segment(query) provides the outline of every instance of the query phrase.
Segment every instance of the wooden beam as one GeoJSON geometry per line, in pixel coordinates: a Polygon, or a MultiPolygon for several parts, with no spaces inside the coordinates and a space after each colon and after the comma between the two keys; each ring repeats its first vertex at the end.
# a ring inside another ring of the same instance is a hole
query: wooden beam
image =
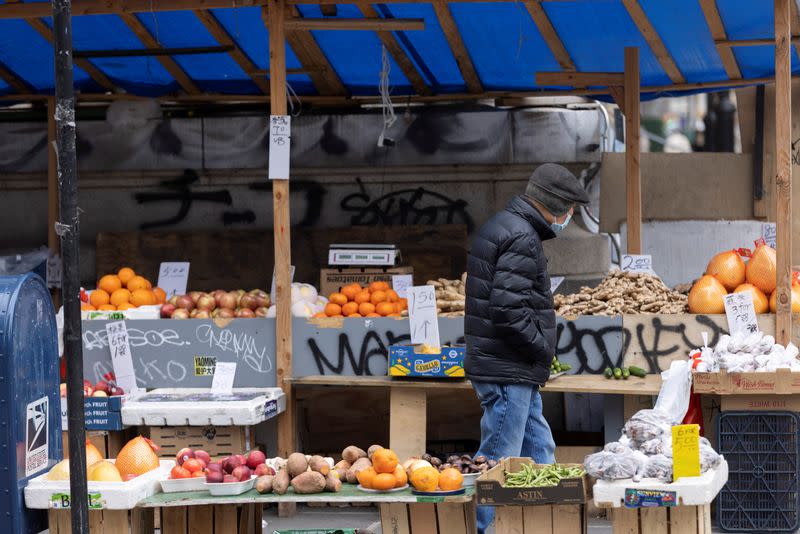
{"type": "Polygon", "coordinates": [[[792,43],[795,45],[795,49],[799,57],[800,55],[800,41],[797,41],[797,33],[800,32],[800,11],[798,8],[796,1],[790,1],[791,19],[792,43]]]}
{"type": "MultiPolygon", "coordinates": [[[[308,71],[309,76],[320,95],[325,96],[346,96],[348,91],[332,67],[311,33],[307,31],[297,30],[285,32],[289,45],[301,63],[304,70],[308,71]]],[[[299,17],[301,12],[296,8],[286,9],[286,17],[299,17]]],[[[267,8],[262,8],[262,19],[265,25],[269,28],[269,18],[267,8]]]]}
{"type": "MultiPolygon", "coordinates": [[[[295,417],[291,383],[285,379],[292,378],[292,342],[291,281],[290,268],[291,262],[290,235],[289,176],[284,179],[273,180],[273,223],[274,233],[276,305],[276,361],[277,385],[282,388],[286,397],[286,410],[278,417],[278,451],[281,456],[287,455],[295,450],[295,417]]],[[[270,103],[272,115],[287,115],[285,46],[286,40],[284,25],[286,17],[285,0],[270,0],[269,13],[269,67],[272,74],[270,81],[270,103]]]]}
{"type": "Polygon", "coordinates": [[[233,50],[233,46],[216,46],[212,47],[188,47],[166,48],[113,49],[105,50],[77,50],[73,52],[73,58],[108,58],[131,57],[148,57],[178,55],[191,55],[227,53],[233,50]]]}
{"type": "Polygon", "coordinates": [[[580,87],[595,86],[599,87],[620,86],[624,85],[624,73],[587,72],[536,72],[536,86],[567,86],[580,87]]]}
{"type": "Polygon", "coordinates": [[[473,63],[456,24],[449,6],[446,0],[434,0],[432,4],[440,25],[449,45],[468,90],[471,93],[483,93],[483,87],[473,63]]]}
{"type": "MultiPolygon", "coordinates": [[[[201,91],[194,82],[178,64],[172,57],[163,56],[159,56],[158,60],[162,65],[178,83],[185,92],[189,94],[199,94],[201,91]]],[[[152,35],[142,22],[133,14],[124,13],[119,15],[127,25],[147,48],[158,48],[162,46],[152,35]]]]}
{"type": "Polygon", "coordinates": [[[539,0],[532,0],[524,3],[530,15],[537,27],[542,37],[550,49],[557,62],[564,71],[571,72],[576,70],[574,62],[567,51],[539,0]]]}
{"type": "Polygon", "coordinates": [[[9,68],[0,62],[0,79],[2,79],[12,88],[18,93],[28,93],[32,91],[32,89],[25,81],[9,68]]]}
{"type": "MultiPolygon", "coordinates": [[[[200,9],[231,8],[267,5],[267,0],[112,0],[77,0],[72,2],[72,16],[128,13],[127,14],[151,12],[176,11],[200,9]]],[[[0,19],[40,18],[52,16],[52,6],[47,2],[21,2],[11,3],[7,2],[0,5],[0,19]]]]}
{"type": "Polygon", "coordinates": [[[300,18],[288,18],[285,25],[286,30],[311,30],[315,31],[326,30],[371,31],[408,31],[425,30],[425,24],[424,19],[359,19],[337,18],[300,18]]]}
{"type": "MultiPolygon", "coordinates": [[[[382,43],[386,48],[389,54],[393,57],[418,95],[429,95],[433,93],[427,85],[424,79],[391,32],[379,31],[377,34],[382,43]]],[[[358,7],[364,17],[368,19],[381,19],[380,15],[370,4],[360,3],[358,7]]]]}
{"type": "MultiPolygon", "coordinates": [[[[296,68],[294,69],[285,69],[286,75],[300,75],[302,74],[309,75],[313,72],[318,73],[322,72],[325,69],[317,69],[313,70],[304,68],[296,68]]],[[[269,69],[259,69],[248,73],[254,76],[258,76],[266,78],[270,76],[270,73],[269,69]]]]}
{"type": "Polygon", "coordinates": [[[638,0],[622,0],[630,16],[647,42],[657,59],[668,76],[673,83],[683,83],[687,80],[680,71],[671,55],[664,44],[658,33],[649,20],[638,0]]]}
{"type": "MultiPolygon", "coordinates": [[[[707,23],[711,32],[712,37],[715,42],[727,40],[727,34],[723,24],[716,4],[716,0],[699,0],[702,9],[707,23]]],[[[730,79],[741,79],[742,76],[736,59],[730,47],[717,45],[717,49],[726,72],[730,79]]]]}
{"type": "Polygon", "coordinates": [[[624,112],[625,120],[626,170],[627,222],[627,253],[632,254],[641,254],[642,250],[641,230],[642,216],[640,153],[640,76],[639,49],[635,47],[625,47],[625,56],[624,112]]]}
{"type": "Polygon", "coordinates": [[[238,45],[221,23],[217,19],[211,11],[203,10],[194,10],[195,15],[217,41],[220,45],[232,48],[229,53],[231,57],[244,72],[248,74],[254,83],[262,93],[269,94],[269,85],[264,77],[255,76],[251,73],[259,68],[238,45]]]}
{"type": "MultiPolygon", "coordinates": [[[[79,58],[74,58],[74,64],[84,70],[99,86],[108,91],[112,91],[116,89],[114,83],[97,67],[89,59],[79,58]]],[[[51,28],[41,19],[36,18],[27,20],[28,24],[42,36],[46,40],[52,45],[54,40],[51,28]]],[[[11,4],[3,4],[6,5],[13,5],[11,4]]]]}
{"type": "Polygon", "coordinates": [[[775,20],[775,103],[776,131],[775,135],[776,179],[776,200],[777,290],[776,337],[777,342],[785,345],[791,341],[792,329],[792,308],[791,295],[792,273],[792,145],[791,68],[791,28],[789,3],[795,0],[774,0],[775,20]]]}
{"type": "MultiPolygon", "coordinates": [[[[731,39],[715,41],[715,44],[719,46],[729,47],[764,46],[775,46],[775,40],[770,38],[766,38],[762,39],[749,39],[729,40],[731,39]]],[[[790,40],[794,44],[800,43],[800,36],[792,36],[790,40]]]]}

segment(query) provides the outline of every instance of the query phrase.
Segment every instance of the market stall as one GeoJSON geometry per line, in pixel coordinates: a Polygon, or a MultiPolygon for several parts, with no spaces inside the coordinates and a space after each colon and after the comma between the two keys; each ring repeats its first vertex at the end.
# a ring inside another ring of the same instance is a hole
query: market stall
{"type": "MultiPolygon", "coordinates": [[[[532,90],[486,91],[472,61],[485,60],[475,49],[469,50],[459,34],[455,5],[426,3],[422,18],[402,18],[403,8],[395,12],[362,5],[353,14],[350,7],[327,2],[321,18],[301,4],[274,0],[248,8],[205,2],[194,13],[224,49],[245,70],[249,82],[267,94],[267,83],[242,47],[209,10],[253,9],[265,21],[269,33],[269,95],[205,95],[172,56],[210,52],[162,48],[141,19],[132,13],[160,13],[187,8],[185,3],[159,2],[158,6],[133,3],[123,10],[119,5],[86,1],[75,4],[76,13],[118,15],[148,49],[159,50],[160,62],[187,94],[186,98],[270,101],[270,178],[272,181],[274,216],[274,318],[268,318],[270,306],[255,302],[262,294],[252,295],[253,303],[242,303],[243,294],[228,308],[219,303],[228,296],[196,295],[170,311],[170,321],[177,309],[205,311],[205,315],[195,314],[194,321],[167,323],[162,307],[156,317],[134,321],[134,312],[111,302],[116,291],[128,290],[130,309],[166,303],[149,287],[103,288],[99,280],[94,303],[90,294],[87,304],[110,313],[105,322],[87,316],[82,329],[78,322],[78,293],[73,270],[77,259],[75,251],[65,246],[65,338],[68,357],[69,426],[78,434],[83,427],[86,405],[79,386],[88,375],[98,382],[114,365],[114,324],[124,319],[129,352],[141,362],[146,359],[145,374],[134,373],[133,387],[209,387],[212,379],[197,371],[210,368],[213,375],[221,362],[234,361],[246,369],[236,386],[275,386],[282,389],[285,411],[277,418],[277,455],[287,458],[295,449],[297,414],[293,387],[369,387],[390,389],[389,445],[402,457],[424,454],[427,389],[469,389],[470,385],[456,376],[446,382],[418,382],[410,378],[389,378],[393,367],[388,360],[380,377],[361,376],[370,374],[370,363],[353,370],[352,376],[325,376],[330,363],[298,342],[313,338],[318,348],[326,337],[338,337],[339,332],[390,329],[398,336],[409,330],[400,298],[392,286],[369,288],[376,280],[363,280],[369,289],[353,287],[353,296],[332,278],[333,290],[306,302],[292,297],[303,290],[292,283],[289,151],[278,148],[290,140],[287,76],[307,76],[320,94],[301,94],[300,100],[317,103],[346,104],[356,101],[341,84],[340,75],[329,64],[312,31],[375,32],[383,48],[385,63],[390,55],[415,93],[407,101],[471,100],[485,97],[500,99],[559,94],[606,95],[617,101],[626,118],[626,207],[628,216],[627,253],[640,254],[642,212],[641,172],[639,167],[638,114],[640,94],[647,95],[766,83],[773,78],[743,77],[730,49],[735,41],[724,43],[725,29],[713,2],[701,2],[703,20],[710,28],[712,53],[719,53],[728,76],[723,80],[709,80],[714,76],[700,75],[689,82],[637,1],[607,9],[620,9],[627,19],[617,27],[626,46],[614,46],[612,65],[597,64],[610,72],[575,72],[577,61],[570,57],[550,19],[586,17],[579,4],[561,9],[545,7],[539,1],[526,4],[543,49],[556,58],[563,72],[549,72],[553,67],[537,65],[537,82],[532,90]],[[430,74],[422,75],[409,57],[407,33],[426,31],[434,19],[439,25],[435,32],[450,49],[469,95],[448,91],[432,94],[430,74]],[[240,315],[211,317],[214,309],[236,309],[240,315]],[[299,59],[303,72],[291,72],[288,62],[299,59]],[[167,349],[162,357],[156,349],[163,344],[167,349]],[[195,350],[195,343],[206,349],[202,354],[195,350]],[[658,82],[665,74],[672,83],[658,82]],[[265,319],[255,319],[261,309],[265,319]],[[296,306],[310,311],[297,313],[296,306]],[[287,40],[295,58],[286,49],[287,40]]],[[[594,374],[557,376],[548,384],[546,391],[652,396],[660,389],[658,372],[668,368],[671,361],[685,359],[688,351],[701,345],[695,336],[712,325],[724,331],[724,317],[714,315],[687,315],[685,299],[662,285],[660,281],[638,273],[614,275],[607,281],[609,295],[601,297],[596,289],[559,299],[560,323],[563,331],[573,334],[577,324],[591,322],[591,330],[614,339],[587,359],[575,344],[564,340],[566,357],[558,359],[575,371],[594,374]],[[681,336],[681,342],[660,351],[649,343],[659,336],[650,332],[669,332],[681,336]],[[643,298],[631,302],[613,293],[614,285],[630,282],[638,287],[624,289],[641,293],[643,298]],[[634,367],[649,373],[646,377],[628,377],[634,367]]],[[[772,317],[761,317],[758,326],[786,348],[792,338],[789,2],[776,1],[775,57],[778,177],[775,197],[778,203],[774,328],[772,317]]],[[[55,78],[60,81],[57,101],[48,97],[51,130],[61,128],[57,136],[61,145],[59,160],[53,157],[51,199],[55,199],[56,165],[74,179],[74,103],[65,85],[72,73],[71,42],[57,42],[62,63],[55,78]]],[[[304,499],[253,496],[239,499],[213,499],[205,495],[188,501],[156,494],[138,504],[145,507],[162,508],[162,526],[175,523],[178,532],[195,512],[183,510],[170,516],[169,507],[197,506],[197,512],[207,519],[213,504],[231,513],[227,505],[265,502],[308,502],[304,499]]],[[[463,291],[451,278],[460,273],[441,273],[445,280],[434,280],[443,340],[456,344],[463,334],[463,321],[457,318],[464,308],[463,291]]],[[[43,30],[39,18],[50,14],[48,6],[34,3],[0,4],[0,19],[24,18],[40,34],[43,30]]],[[[60,223],[57,227],[66,246],[77,247],[77,224],[73,227],[69,214],[76,213],[77,205],[68,193],[69,180],[63,185],[60,223]]],[[[83,55],[74,61],[84,69],[82,82],[106,87],[111,81],[83,55]]],[[[696,383],[696,392],[728,393],[732,378],[726,373],[696,383]],[[720,385],[701,389],[715,379],[720,385]]],[[[781,385],[765,392],[794,393],[793,385],[781,369],[756,378],[759,383],[772,378],[781,385]]],[[[395,504],[419,503],[405,494],[370,501],[395,504]]],[[[707,525],[707,503],[693,503],[698,524],[707,525]]],[[[122,97],[116,94],[80,94],[81,99],[111,100],[122,97]]],[[[245,523],[256,525],[257,507],[239,513],[245,523]]],[[[69,16],[69,4],[60,7],[57,22],[65,24],[69,16]]],[[[73,525],[86,524],[85,511],[73,515],[73,525]]],[[[381,358],[391,358],[391,346],[374,353],[381,358]]],[[[17,90],[14,100],[39,98],[17,90]]],[[[71,438],[72,450],[83,450],[80,438],[71,438]]],[[[465,530],[471,529],[468,512],[461,511],[465,530]]],[[[73,463],[83,466],[82,454],[71,456],[73,463]]],[[[393,512],[390,504],[382,507],[384,518],[393,512]]],[[[371,499],[347,494],[350,501],[371,499]]],[[[647,521],[663,519],[663,514],[654,514],[647,521]]],[[[126,397],[130,409],[136,397],[126,397]]],[[[118,408],[125,423],[125,406],[118,408]]],[[[665,27],[676,22],[666,16],[665,27]]],[[[503,19],[502,6],[494,16],[503,19]]],[[[620,521],[632,520],[623,512],[620,521]]],[[[54,222],[55,205],[49,211],[54,222]]],[[[2,71],[4,78],[17,76],[2,71]]]]}

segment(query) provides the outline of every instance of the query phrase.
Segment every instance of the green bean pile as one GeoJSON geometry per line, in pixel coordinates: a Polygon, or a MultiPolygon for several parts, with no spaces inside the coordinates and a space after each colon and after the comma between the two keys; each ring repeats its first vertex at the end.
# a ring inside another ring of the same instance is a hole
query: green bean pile
{"type": "Polygon", "coordinates": [[[557,486],[562,479],[577,478],[581,477],[586,473],[582,467],[568,467],[557,464],[549,465],[542,467],[537,467],[532,464],[524,464],[519,472],[505,472],[506,480],[504,487],[516,488],[525,487],[546,487],[557,486]]]}

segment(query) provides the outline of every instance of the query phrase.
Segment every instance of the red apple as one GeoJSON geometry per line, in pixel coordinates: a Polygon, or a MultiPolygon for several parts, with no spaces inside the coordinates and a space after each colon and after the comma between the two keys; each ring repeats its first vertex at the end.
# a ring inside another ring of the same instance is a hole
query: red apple
{"type": "MultiPolygon", "coordinates": [[[[212,465],[212,461],[210,455],[206,451],[202,450],[195,450],[194,452],[195,458],[196,458],[202,461],[208,466],[212,465]]],[[[220,464],[215,464],[218,465],[220,464]]]]}
{"type": "Polygon", "coordinates": [[[206,475],[206,482],[211,483],[222,483],[225,477],[221,471],[209,470],[206,475]]]}
{"type": "Polygon", "coordinates": [[[97,391],[101,391],[107,394],[110,393],[110,387],[107,381],[103,380],[99,380],[94,386],[94,390],[97,391]]]}
{"type": "MultiPolygon", "coordinates": [[[[223,472],[224,470],[222,466],[219,462],[211,462],[207,464],[206,471],[214,471],[223,472]]],[[[201,452],[199,451],[198,451],[194,453],[197,455],[197,452],[201,452]]]]}
{"type": "Polygon", "coordinates": [[[255,299],[256,303],[256,307],[268,307],[269,303],[269,297],[266,292],[260,289],[255,289],[247,293],[255,299]]]}
{"type": "Polygon", "coordinates": [[[238,467],[245,464],[238,456],[230,456],[223,461],[223,468],[227,473],[231,473],[236,467],[238,467]]]}
{"type": "Polygon", "coordinates": [[[263,464],[266,460],[266,456],[262,451],[258,450],[253,450],[249,452],[246,458],[246,465],[251,469],[255,469],[258,465],[263,464]]]}
{"type": "Polygon", "coordinates": [[[242,466],[237,467],[232,471],[231,475],[237,478],[241,482],[249,480],[251,476],[251,472],[249,468],[244,465],[240,465],[242,466]]]}
{"type": "Polygon", "coordinates": [[[190,313],[187,309],[179,308],[175,310],[171,316],[171,319],[178,319],[180,320],[185,319],[189,319],[190,317],[190,313]]]}
{"type": "Polygon", "coordinates": [[[114,384],[111,388],[111,396],[121,396],[125,395],[124,389],[114,384]]]}
{"type": "Polygon", "coordinates": [[[209,312],[214,310],[216,307],[216,302],[213,296],[205,294],[198,298],[196,305],[199,310],[205,310],[209,312]]]}
{"type": "Polygon", "coordinates": [[[224,290],[219,289],[212,292],[211,295],[215,300],[215,303],[218,308],[220,305],[220,300],[222,296],[227,294],[228,293],[224,290]]]}
{"type": "Polygon", "coordinates": [[[92,395],[94,392],[94,390],[92,386],[90,385],[84,385],[83,392],[85,397],[86,396],[92,396],[92,395]]]}
{"type": "Polygon", "coordinates": [[[160,313],[160,318],[170,318],[176,309],[175,305],[171,303],[166,303],[161,306],[160,313]]]}
{"type": "Polygon", "coordinates": [[[190,296],[186,295],[181,295],[183,296],[178,297],[175,304],[177,308],[184,309],[190,311],[195,308],[195,302],[190,296]]]}
{"type": "Polygon", "coordinates": [[[176,461],[179,466],[182,466],[185,461],[189,459],[195,458],[195,452],[190,448],[183,448],[177,453],[176,457],[176,461]]]}
{"type": "Polygon", "coordinates": [[[256,316],[253,310],[252,310],[248,308],[238,308],[235,313],[235,317],[240,318],[255,318],[256,316]]]}
{"type": "Polygon", "coordinates": [[[275,475],[276,473],[274,469],[270,467],[265,464],[261,464],[255,467],[254,474],[257,476],[271,475],[275,475]]]}
{"type": "Polygon", "coordinates": [[[225,483],[236,483],[240,482],[240,480],[234,476],[230,475],[225,475],[222,482],[225,483]]]}
{"type": "Polygon", "coordinates": [[[220,297],[217,303],[218,307],[225,308],[233,310],[237,307],[238,299],[239,295],[233,292],[228,292],[230,293],[226,293],[220,297]]]}

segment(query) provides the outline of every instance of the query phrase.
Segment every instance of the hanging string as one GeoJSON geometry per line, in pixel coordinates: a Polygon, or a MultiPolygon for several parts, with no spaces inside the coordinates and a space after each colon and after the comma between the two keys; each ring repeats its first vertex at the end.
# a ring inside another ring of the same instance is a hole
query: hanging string
{"type": "Polygon", "coordinates": [[[379,92],[381,98],[383,125],[381,133],[378,140],[378,145],[382,147],[386,132],[396,122],[396,117],[390,94],[389,76],[391,67],[386,47],[382,45],[382,69],[380,73],[379,92]]]}
{"type": "Polygon", "coordinates": [[[301,102],[298,96],[293,88],[287,80],[286,85],[286,93],[289,110],[291,116],[296,117],[300,116],[302,111],[301,102]]]}

